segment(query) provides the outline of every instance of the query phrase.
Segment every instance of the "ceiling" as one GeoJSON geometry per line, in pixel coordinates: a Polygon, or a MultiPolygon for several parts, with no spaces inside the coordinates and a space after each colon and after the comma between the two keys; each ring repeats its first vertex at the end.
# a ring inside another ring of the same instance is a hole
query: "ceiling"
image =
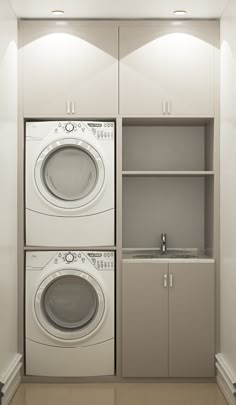
{"type": "Polygon", "coordinates": [[[219,18],[222,14],[228,0],[9,0],[18,18],[53,18],[51,11],[57,9],[64,10],[64,14],[61,18],[147,18],[176,18],[172,12],[177,9],[184,9],[188,12],[185,18],[219,18]]]}

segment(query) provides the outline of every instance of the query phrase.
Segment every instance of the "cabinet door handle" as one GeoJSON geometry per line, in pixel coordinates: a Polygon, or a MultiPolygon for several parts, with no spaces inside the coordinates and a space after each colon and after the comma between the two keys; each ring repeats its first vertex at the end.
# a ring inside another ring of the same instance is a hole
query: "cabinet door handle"
{"type": "Polygon", "coordinates": [[[170,116],[171,113],[171,101],[168,101],[167,104],[167,111],[170,116]]]}
{"type": "Polygon", "coordinates": [[[72,108],[71,113],[74,114],[75,114],[75,101],[72,101],[72,108]]]}
{"type": "Polygon", "coordinates": [[[169,277],[169,287],[172,288],[173,288],[174,284],[174,281],[173,274],[170,274],[169,277]]]}
{"type": "Polygon", "coordinates": [[[167,288],[168,286],[168,275],[166,274],[164,274],[163,279],[163,284],[164,288],[167,288]]]}
{"type": "Polygon", "coordinates": [[[71,112],[71,110],[70,106],[71,108],[70,101],[67,101],[66,105],[67,113],[68,114],[72,113],[71,112]]]}
{"type": "Polygon", "coordinates": [[[162,104],[162,109],[164,116],[166,113],[166,101],[163,101],[162,104]]]}

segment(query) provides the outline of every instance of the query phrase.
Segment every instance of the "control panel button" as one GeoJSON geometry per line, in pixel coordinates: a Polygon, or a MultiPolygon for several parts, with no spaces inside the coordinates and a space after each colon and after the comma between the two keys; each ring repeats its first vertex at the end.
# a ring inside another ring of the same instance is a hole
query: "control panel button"
{"type": "Polygon", "coordinates": [[[66,124],[65,128],[67,132],[72,132],[74,129],[74,125],[71,123],[67,123],[69,124],[66,124]]]}
{"type": "Polygon", "coordinates": [[[73,262],[74,258],[73,254],[69,253],[67,254],[66,254],[65,258],[66,262],[70,263],[73,262]]]}

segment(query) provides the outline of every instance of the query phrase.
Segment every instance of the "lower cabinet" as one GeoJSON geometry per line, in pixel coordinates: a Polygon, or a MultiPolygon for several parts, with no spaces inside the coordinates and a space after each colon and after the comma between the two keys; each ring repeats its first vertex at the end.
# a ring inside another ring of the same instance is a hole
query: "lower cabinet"
{"type": "Polygon", "coordinates": [[[214,263],[164,263],[130,262],[123,262],[123,279],[122,326],[122,373],[124,377],[214,377],[214,263]]]}
{"type": "Polygon", "coordinates": [[[169,264],[169,276],[172,281],[172,286],[169,290],[169,377],[210,377],[214,376],[214,264],[208,263],[199,264],[195,263],[184,264],[178,263],[173,264],[169,264]]]}
{"type": "Polygon", "coordinates": [[[122,292],[123,296],[122,309],[122,368],[124,377],[164,377],[168,376],[168,289],[164,287],[164,283],[167,283],[168,269],[168,264],[123,263],[122,286],[122,292]]]}

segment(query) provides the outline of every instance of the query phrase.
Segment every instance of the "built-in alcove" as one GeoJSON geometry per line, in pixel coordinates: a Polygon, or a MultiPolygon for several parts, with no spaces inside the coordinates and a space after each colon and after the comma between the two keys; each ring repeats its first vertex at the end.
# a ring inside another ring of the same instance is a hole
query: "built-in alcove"
{"type": "Polygon", "coordinates": [[[131,119],[125,118],[123,122],[123,248],[158,248],[160,244],[160,236],[163,232],[167,233],[169,248],[195,248],[205,251],[211,255],[213,246],[214,157],[213,148],[214,143],[213,120],[209,119],[131,119]]]}

